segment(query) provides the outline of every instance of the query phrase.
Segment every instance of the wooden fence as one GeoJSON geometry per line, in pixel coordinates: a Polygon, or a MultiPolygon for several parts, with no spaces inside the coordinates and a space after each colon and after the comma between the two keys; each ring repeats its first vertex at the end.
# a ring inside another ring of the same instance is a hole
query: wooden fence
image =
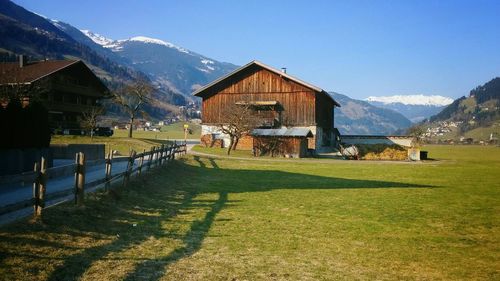
{"type": "Polygon", "coordinates": [[[47,163],[43,157],[40,162],[35,162],[33,173],[24,173],[21,180],[24,182],[33,182],[33,198],[14,203],[6,206],[0,207],[0,215],[6,214],[33,206],[35,218],[42,216],[43,210],[47,201],[60,199],[73,194],[75,203],[80,206],[84,204],[84,197],[85,191],[104,184],[104,189],[109,189],[112,182],[123,178],[123,186],[127,185],[132,175],[135,174],[139,176],[143,174],[143,171],[164,165],[170,161],[175,159],[176,155],[184,155],[187,151],[186,144],[179,144],[175,143],[170,145],[162,145],[158,147],[152,147],[150,151],[144,150],[141,154],[132,150],[129,156],[121,159],[113,159],[113,155],[110,151],[105,159],[92,161],[93,166],[105,164],[105,173],[104,177],[96,179],[90,182],[85,181],[86,172],[88,164],[85,160],[85,154],[81,152],[76,154],[75,163],[64,167],[64,169],[71,169],[74,173],[74,188],[50,193],[46,190],[51,188],[47,184],[49,178],[56,178],[61,172],[59,167],[47,168],[47,163]],[[112,174],[113,163],[127,161],[127,166],[125,171],[118,173],[112,174]]]}

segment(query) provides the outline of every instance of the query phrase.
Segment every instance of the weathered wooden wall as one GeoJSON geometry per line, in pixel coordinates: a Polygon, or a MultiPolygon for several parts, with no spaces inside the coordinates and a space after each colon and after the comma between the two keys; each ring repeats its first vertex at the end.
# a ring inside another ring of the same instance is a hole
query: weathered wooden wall
{"type": "Polygon", "coordinates": [[[278,101],[282,107],[282,121],[284,125],[299,126],[311,126],[316,125],[316,96],[320,96],[316,92],[301,85],[262,68],[251,68],[230,79],[218,87],[214,87],[211,93],[210,93],[203,98],[202,112],[203,114],[202,121],[206,124],[211,124],[224,122],[224,114],[225,107],[239,101],[278,101]]]}
{"type": "Polygon", "coordinates": [[[317,94],[315,102],[316,102],[316,121],[318,126],[325,128],[333,128],[334,121],[333,119],[333,115],[334,105],[330,98],[329,98],[322,94],[317,94]]]}

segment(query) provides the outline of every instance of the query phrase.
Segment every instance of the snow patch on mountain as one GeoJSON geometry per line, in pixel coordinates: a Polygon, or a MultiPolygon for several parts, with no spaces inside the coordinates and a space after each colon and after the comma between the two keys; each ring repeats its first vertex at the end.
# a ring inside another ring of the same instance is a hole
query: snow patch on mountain
{"type": "Polygon", "coordinates": [[[202,63],[206,65],[209,64],[214,64],[214,61],[207,59],[202,59],[201,62],[202,63]]]}
{"type": "Polygon", "coordinates": [[[137,36],[129,39],[129,41],[136,41],[146,43],[156,44],[163,45],[170,48],[174,48],[181,52],[185,53],[189,53],[189,51],[181,47],[179,47],[169,42],[166,42],[162,40],[148,37],[142,36],[137,36]]]}
{"type": "Polygon", "coordinates": [[[55,26],[61,30],[66,31],[66,30],[65,26],[61,25],[59,20],[50,19],[50,22],[55,26]]]}
{"type": "Polygon", "coordinates": [[[198,69],[198,70],[206,73],[210,73],[210,71],[209,70],[197,67],[195,68],[198,69]]]}
{"type": "Polygon", "coordinates": [[[30,11],[31,12],[43,18],[48,20],[49,18],[42,14],[30,11]]]}
{"type": "Polygon", "coordinates": [[[95,33],[89,30],[80,30],[83,34],[90,38],[95,43],[107,48],[112,48],[112,46],[115,41],[115,40],[105,37],[97,33],[95,33]]]}
{"type": "Polygon", "coordinates": [[[454,100],[448,97],[441,96],[437,95],[428,95],[404,95],[382,96],[371,96],[365,99],[365,101],[372,102],[377,102],[385,104],[389,104],[400,103],[406,105],[415,105],[438,106],[445,106],[451,104],[454,100]]]}

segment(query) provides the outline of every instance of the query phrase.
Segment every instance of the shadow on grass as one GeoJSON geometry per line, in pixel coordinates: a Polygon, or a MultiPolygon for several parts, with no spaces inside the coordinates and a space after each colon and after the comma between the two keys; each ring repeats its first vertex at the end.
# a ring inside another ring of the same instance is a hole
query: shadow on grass
{"type": "Polygon", "coordinates": [[[85,208],[79,209],[68,204],[48,210],[44,226],[30,225],[19,223],[0,230],[0,238],[10,237],[0,242],[0,267],[5,267],[9,258],[24,258],[28,261],[49,258],[50,254],[41,255],[24,247],[27,243],[37,247],[58,250],[63,249],[70,253],[64,255],[52,256],[52,260],[61,260],[49,274],[48,280],[79,280],[94,262],[106,258],[109,254],[118,253],[144,242],[152,237],[159,238],[167,236],[182,241],[182,246],[173,250],[167,255],[152,259],[137,259],[133,269],[126,275],[126,280],[157,280],[168,273],[168,267],[181,259],[191,256],[199,250],[217,215],[222,209],[238,203],[227,199],[229,194],[243,192],[260,192],[278,189],[347,189],[370,188],[428,188],[433,186],[420,185],[398,182],[346,179],[268,170],[221,169],[215,159],[195,156],[192,164],[180,161],[169,164],[167,169],[158,170],[152,174],[147,174],[124,191],[120,200],[116,202],[108,197],[90,201],[85,208]],[[162,224],[189,210],[198,209],[204,210],[208,205],[209,210],[202,219],[192,222],[190,228],[185,234],[175,236],[175,233],[168,233],[162,228],[162,224]],[[53,235],[52,240],[60,236],[82,236],[86,239],[104,240],[100,244],[79,249],[46,239],[36,240],[26,236],[27,231],[35,237],[49,237],[53,235]],[[218,199],[200,202],[194,198],[203,193],[218,193],[218,199]],[[137,223],[141,227],[132,227],[132,223],[137,223]],[[6,248],[11,250],[1,251],[6,248]]]}

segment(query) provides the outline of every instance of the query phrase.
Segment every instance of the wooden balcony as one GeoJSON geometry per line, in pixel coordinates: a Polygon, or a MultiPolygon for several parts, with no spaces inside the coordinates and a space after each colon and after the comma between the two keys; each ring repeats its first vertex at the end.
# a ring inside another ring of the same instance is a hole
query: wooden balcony
{"type": "Polygon", "coordinates": [[[70,103],[51,101],[53,102],[48,103],[47,106],[49,111],[64,112],[82,113],[91,110],[91,109],[97,107],[95,106],[84,104],[70,103]]]}

